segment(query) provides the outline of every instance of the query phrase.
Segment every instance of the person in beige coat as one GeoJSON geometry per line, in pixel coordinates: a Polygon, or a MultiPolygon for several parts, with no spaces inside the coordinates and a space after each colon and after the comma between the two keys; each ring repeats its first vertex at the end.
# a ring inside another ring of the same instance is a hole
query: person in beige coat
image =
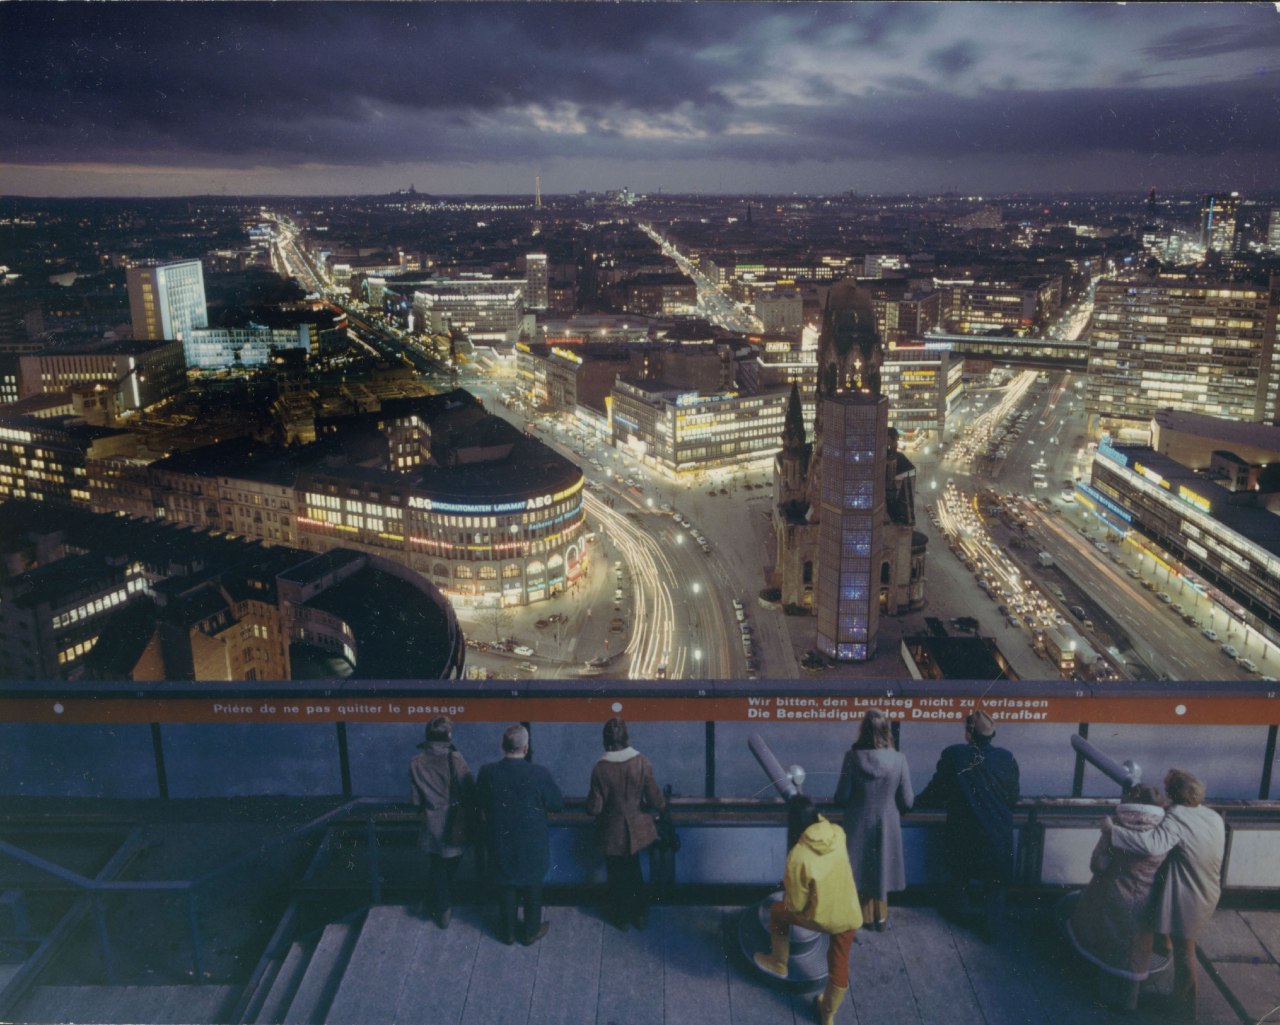
{"type": "Polygon", "coordinates": [[[1104,828],[1110,827],[1111,844],[1116,850],[1148,856],[1168,854],[1158,889],[1153,926],[1156,933],[1169,938],[1174,963],[1173,991],[1167,1009],[1170,1021],[1195,1022],[1197,997],[1196,938],[1215,912],[1221,893],[1221,874],[1225,851],[1225,825],[1220,815],[1204,805],[1205,785],[1189,772],[1171,768],[1163,782],[1171,805],[1160,825],[1148,831],[1134,830],[1105,819],[1104,828]]]}
{"type": "Polygon", "coordinates": [[[647,898],[639,854],[658,837],[652,813],[665,807],[663,794],[657,785],[650,761],[630,746],[626,721],[615,717],[604,724],[603,737],[605,753],[593,768],[586,809],[596,820],[597,840],[605,857],[608,894],[606,916],[622,931],[630,925],[642,930],[647,923],[647,898]]]}

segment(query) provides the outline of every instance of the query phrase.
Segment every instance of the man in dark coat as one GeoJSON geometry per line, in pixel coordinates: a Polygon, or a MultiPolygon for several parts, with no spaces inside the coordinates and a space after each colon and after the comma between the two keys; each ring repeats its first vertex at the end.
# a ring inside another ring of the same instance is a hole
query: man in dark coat
{"type": "Polygon", "coordinates": [[[979,709],[966,718],[965,743],[951,746],[943,750],[932,780],[918,798],[915,806],[945,808],[944,851],[953,880],[963,898],[970,883],[977,880],[981,888],[982,934],[989,942],[994,939],[1004,915],[1005,894],[1014,869],[1012,811],[1019,798],[1019,767],[1011,752],[993,745],[995,726],[989,715],[979,709]]]}
{"type": "Polygon", "coordinates": [[[529,734],[523,725],[508,726],[502,739],[503,760],[483,766],[478,777],[477,787],[484,824],[488,872],[499,896],[499,938],[508,945],[515,943],[517,897],[522,901],[524,916],[521,942],[528,947],[546,935],[550,924],[541,922],[542,884],[550,866],[548,814],[563,809],[563,798],[548,770],[527,760],[529,734]]]}

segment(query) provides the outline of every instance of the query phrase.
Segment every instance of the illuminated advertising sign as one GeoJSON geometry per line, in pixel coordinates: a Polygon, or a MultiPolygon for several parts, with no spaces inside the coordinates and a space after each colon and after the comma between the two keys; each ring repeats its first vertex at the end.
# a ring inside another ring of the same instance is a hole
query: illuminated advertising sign
{"type": "Polygon", "coordinates": [[[1211,507],[1209,500],[1191,490],[1184,485],[1180,485],[1178,491],[1178,496],[1185,501],[1195,506],[1205,512],[1209,512],[1211,507]]]}

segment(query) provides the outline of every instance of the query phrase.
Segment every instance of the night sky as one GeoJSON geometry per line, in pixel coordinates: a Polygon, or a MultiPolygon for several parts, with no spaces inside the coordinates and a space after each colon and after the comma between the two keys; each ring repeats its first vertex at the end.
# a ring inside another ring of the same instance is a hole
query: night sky
{"type": "Polygon", "coordinates": [[[1095,4],[375,3],[78,3],[0,2],[0,194],[99,195],[378,193],[412,186],[424,193],[531,193],[538,171],[544,194],[622,188],[675,192],[929,192],[1274,189],[1280,181],[1280,15],[1275,4],[1095,4]]]}

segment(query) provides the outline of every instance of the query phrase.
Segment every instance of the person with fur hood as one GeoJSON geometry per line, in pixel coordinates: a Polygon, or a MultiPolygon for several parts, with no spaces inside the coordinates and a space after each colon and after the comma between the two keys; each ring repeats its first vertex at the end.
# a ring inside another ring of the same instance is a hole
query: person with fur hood
{"type": "Polygon", "coordinates": [[[605,856],[608,894],[607,916],[620,931],[631,925],[643,930],[647,923],[648,899],[639,854],[657,839],[657,830],[652,813],[665,808],[665,799],[656,782],[651,762],[630,745],[626,721],[616,717],[606,722],[603,729],[604,754],[593,768],[585,810],[596,819],[597,839],[605,856]]]}
{"type": "Polygon", "coordinates": [[[755,964],[766,973],[782,980],[788,977],[791,925],[828,934],[828,976],[825,991],[814,1002],[821,1025],[831,1025],[848,991],[850,950],[857,930],[864,922],[846,847],[844,830],[819,815],[810,797],[795,794],[788,802],[792,828],[799,834],[788,855],[784,872],[784,901],[772,903],[769,908],[771,951],[754,955],[755,964]]]}
{"type": "MultiPolygon", "coordinates": [[[[1066,929],[1076,951],[1100,969],[1099,996],[1106,1003],[1128,1010],[1136,1009],[1140,983],[1150,975],[1154,935],[1152,925],[1157,876],[1166,854],[1133,854],[1114,848],[1110,831],[1103,831],[1091,856],[1092,879],[1079,898],[1066,929]]],[[[1141,834],[1158,828],[1165,818],[1164,801],[1158,789],[1143,783],[1127,789],[1115,813],[1116,823],[1141,834]]]]}

